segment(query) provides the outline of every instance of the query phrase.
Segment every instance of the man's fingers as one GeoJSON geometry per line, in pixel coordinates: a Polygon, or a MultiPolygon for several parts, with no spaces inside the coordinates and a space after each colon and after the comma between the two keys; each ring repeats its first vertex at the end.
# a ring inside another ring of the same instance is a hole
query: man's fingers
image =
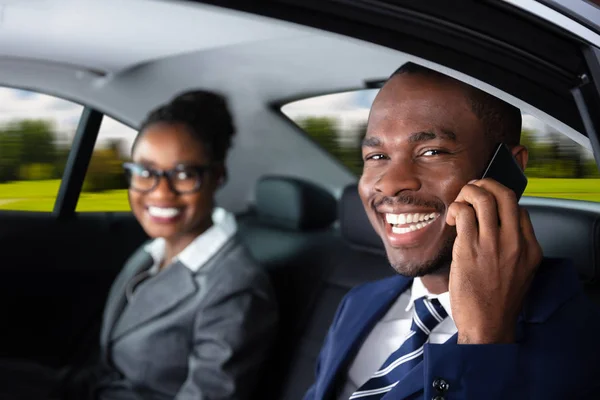
{"type": "Polygon", "coordinates": [[[456,229],[458,237],[468,242],[475,243],[478,237],[477,220],[474,209],[469,205],[464,203],[454,202],[449,206],[446,218],[447,223],[452,226],[456,226],[456,229]]]}
{"type": "Polygon", "coordinates": [[[515,192],[496,181],[488,178],[474,182],[473,185],[480,187],[493,195],[496,202],[497,214],[500,221],[503,236],[508,237],[517,237],[519,231],[520,219],[518,202],[515,192]]]}
{"type": "Polygon", "coordinates": [[[483,188],[473,184],[467,184],[461,191],[455,201],[458,203],[467,203],[473,206],[476,216],[479,232],[478,236],[483,240],[491,240],[496,241],[498,234],[498,211],[495,196],[483,188]]]}

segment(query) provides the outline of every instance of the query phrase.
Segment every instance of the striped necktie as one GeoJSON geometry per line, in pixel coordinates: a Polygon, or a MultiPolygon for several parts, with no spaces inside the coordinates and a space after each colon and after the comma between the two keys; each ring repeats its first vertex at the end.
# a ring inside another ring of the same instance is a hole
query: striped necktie
{"type": "Polygon", "coordinates": [[[350,400],[362,398],[370,400],[382,398],[385,394],[393,389],[403,377],[423,359],[423,349],[424,345],[427,341],[432,330],[448,316],[443,307],[437,299],[428,299],[422,297],[414,301],[413,316],[411,330],[404,342],[399,349],[392,353],[379,370],[363,385],[355,392],[351,395],[350,400]]]}

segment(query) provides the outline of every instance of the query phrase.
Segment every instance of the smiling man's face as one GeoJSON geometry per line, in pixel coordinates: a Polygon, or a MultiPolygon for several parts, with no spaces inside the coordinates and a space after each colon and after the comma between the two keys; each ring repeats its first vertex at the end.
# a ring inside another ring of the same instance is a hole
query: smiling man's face
{"type": "Polygon", "coordinates": [[[486,135],[483,124],[473,112],[465,87],[456,81],[435,76],[405,73],[397,75],[390,79],[380,91],[373,104],[362,149],[364,168],[359,184],[359,192],[370,221],[384,242],[389,260],[396,271],[404,276],[421,276],[432,273],[449,265],[456,230],[445,223],[447,209],[467,182],[480,177],[494,145],[486,135]]]}

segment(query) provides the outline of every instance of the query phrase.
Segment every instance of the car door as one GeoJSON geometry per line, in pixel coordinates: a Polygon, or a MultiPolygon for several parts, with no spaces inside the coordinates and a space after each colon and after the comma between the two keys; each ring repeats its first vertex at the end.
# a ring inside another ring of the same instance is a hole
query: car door
{"type": "Polygon", "coordinates": [[[125,140],[133,139],[134,131],[90,108],[59,98],[29,91],[10,88],[0,88],[5,110],[0,128],[0,251],[2,255],[0,289],[0,306],[4,329],[0,346],[0,357],[27,359],[53,366],[66,364],[91,354],[97,343],[102,310],[110,285],[126,259],[146,237],[129,211],[119,158],[125,158],[126,148],[117,149],[118,143],[101,139],[116,132],[125,140]]]}

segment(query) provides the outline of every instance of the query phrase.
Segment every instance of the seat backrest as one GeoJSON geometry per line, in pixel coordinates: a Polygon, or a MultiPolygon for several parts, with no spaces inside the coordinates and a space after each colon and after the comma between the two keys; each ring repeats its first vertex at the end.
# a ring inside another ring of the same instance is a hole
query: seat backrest
{"type": "Polygon", "coordinates": [[[559,204],[548,203],[541,205],[525,204],[530,215],[536,236],[543,250],[544,256],[551,257],[570,259],[582,280],[588,296],[600,304],[600,204],[597,211],[572,208],[567,208],[559,204]]]}
{"type": "Polygon", "coordinates": [[[294,178],[278,176],[267,176],[259,180],[256,187],[254,210],[238,219],[240,238],[252,255],[268,272],[272,280],[280,311],[278,339],[276,341],[265,372],[264,381],[260,383],[257,392],[257,398],[266,399],[277,399],[284,378],[287,374],[291,360],[291,351],[299,335],[300,321],[307,319],[311,309],[310,305],[320,282],[330,267],[325,257],[338,236],[333,226],[337,216],[337,200],[326,190],[314,184],[294,178]]]}
{"type": "Polygon", "coordinates": [[[321,239],[331,236],[332,225],[337,218],[337,201],[331,194],[324,189],[312,183],[289,177],[277,176],[266,176],[258,180],[255,191],[255,202],[254,209],[245,215],[239,218],[239,231],[242,239],[256,260],[270,270],[276,269],[294,263],[321,239]]]}
{"type": "Polygon", "coordinates": [[[293,400],[300,399],[314,381],[314,374],[317,358],[335,313],[342,299],[353,287],[366,282],[381,279],[395,274],[387,260],[381,241],[369,222],[354,185],[345,189],[339,203],[339,230],[333,240],[328,241],[327,249],[321,249],[320,262],[325,269],[321,279],[311,282],[315,290],[312,298],[308,299],[306,317],[298,320],[299,326],[295,336],[289,340],[288,350],[293,350],[287,373],[280,390],[274,398],[278,399],[293,400]]]}

